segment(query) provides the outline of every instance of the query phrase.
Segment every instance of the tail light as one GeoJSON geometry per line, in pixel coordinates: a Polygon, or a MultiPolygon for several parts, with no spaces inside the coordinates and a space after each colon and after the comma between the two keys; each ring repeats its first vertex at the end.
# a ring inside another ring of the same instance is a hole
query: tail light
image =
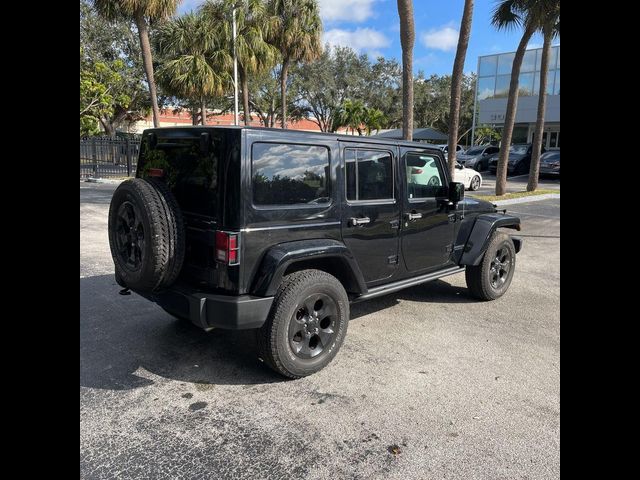
{"type": "Polygon", "coordinates": [[[237,233],[221,231],[215,231],[215,250],[214,255],[216,261],[229,265],[237,265],[240,263],[239,254],[239,234],[237,233]]]}
{"type": "Polygon", "coordinates": [[[423,172],[423,170],[419,168],[412,168],[411,174],[422,174],[423,172]]]}

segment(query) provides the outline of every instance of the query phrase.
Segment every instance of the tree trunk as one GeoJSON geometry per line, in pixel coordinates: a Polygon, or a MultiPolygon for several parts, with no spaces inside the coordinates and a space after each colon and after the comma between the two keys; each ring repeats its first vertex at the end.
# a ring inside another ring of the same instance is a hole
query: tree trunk
{"type": "Polygon", "coordinates": [[[544,128],[544,120],[546,105],[546,98],[547,76],[550,52],[553,35],[553,26],[548,26],[544,31],[544,39],[541,64],[539,95],[537,113],[537,118],[533,144],[532,147],[532,153],[529,176],[527,187],[527,191],[535,191],[538,186],[539,169],[542,140],[544,128]]]}
{"type": "Polygon", "coordinates": [[[281,103],[282,101],[281,110],[281,127],[285,130],[287,127],[286,116],[287,112],[286,103],[286,86],[289,64],[289,60],[284,58],[281,73],[281,103]]]}
{"type": "Polygon", "coordinates": [[[397,0],[397,4],[400,20],[400,37],[402,49],[403,77],[403,139],[408,140],[412,140],[413,134],[413,77],[412,66],[413,50],[415,38],[415,33],[413,9],[413,0],[397,0]]]}
{"type": "Polygon", "coordinates": [[[251,118],[250,113],[249,98],[248,79],[244,69],[239,66],[239,72],[242,94],[243,108],[243,112],[244,124],[248,126],[250,123],[251,118]]]}
{"type": "Polygon", "coordinates": [[[534,24],[528,24],[526,27],[515,54],[512,66],[510,85],[500,151],[497,167],[496,176],[496,188],[495,193],[499,196],[506,193],[506,185],[507,167],[510,148],[517,107],[520,69],[527,45],[535,30],[534,24]]]}
{"type": "Polygon", "coordinates": [[[206,125],[206,108],[205,101],[204,97],[201,97],[200,102],[201,126],[202,125],[206,125]]]}
{"type": "Polygon", "coordinates": [[[153,121],[154,127],[160,127],[159,114],[160,116],[157,98],[157,92],[153,69],[151,49],[149,39],[149,32],[146,19],[141,14],[135,17],[135,21],[138,31],[143,60],[143,64],[148,83],[151,98],[153,117],[153,121]]]}
{"type": "Polygon", "coordinates": [[[460,32],[452,75],[451,96],[450,104],[448,150],[448,158],[450,177],[452,180],[455,176],[456,153],[457,140],[460,118],[461,91],[463,75],[463,71],[470,34],[472,19],[474,0],[465,0],[463,15],[461,22],[460,32]]]}
{"type": "Polygon", "coordinates": [[[101,117],[99,120],[103,127],[107,136],[112,138],[115,137],[115,129],[111,122],[101,117]]]}

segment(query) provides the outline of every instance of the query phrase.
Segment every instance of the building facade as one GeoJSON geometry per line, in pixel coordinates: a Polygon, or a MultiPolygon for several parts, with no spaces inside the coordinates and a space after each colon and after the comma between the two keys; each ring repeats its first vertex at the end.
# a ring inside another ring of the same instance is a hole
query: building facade
{"type": "MultiPolygon", "coordinates": [[[[480,126],[490,126],[498,130],[503,128],[511,75],[511,70],[515,52],[510,52],[479,57],[477,70],[476,99],[474,109],[474,129],[480,126]]],[[[526,50],[519,78],[519,94],[512,143],[530,143],[533,139],[537,114],[542,48],[526,50]]],[[[560,148],[560,45],[551,48],[546,91],[547,95],[543,144],[547,148],[560,148]]]]}

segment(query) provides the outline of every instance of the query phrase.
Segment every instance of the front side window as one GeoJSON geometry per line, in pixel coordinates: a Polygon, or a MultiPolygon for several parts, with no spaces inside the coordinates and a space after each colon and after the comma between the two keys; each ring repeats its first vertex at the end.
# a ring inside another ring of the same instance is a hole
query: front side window
{"type": "Polygon", "coordinates": [[[387,151],[358,149],[345,149],[346,182],[347,200],[352,201],[383,200],[394,199],[393,186],[393,165],[391,153],[387,151]]]}
{"type": "Polygon", "coordinates": [[[445,185],[444,176],[439,164],[437,157],[431,155],[418,153],[407,153],[405,156],[408,196],[409,199],[422,198],[432,198],[442,196],[444,191],[445,185]]]}
{"type": "Polygon", "coordinates": [[[329,177],[329,152],[327,147],[310,145],[266,143],[257,142],[252,145],[252,163],[253,197],[254,205],[293,205],[302,204],[313,205],[326,204],[330,202],[329,177]]]}

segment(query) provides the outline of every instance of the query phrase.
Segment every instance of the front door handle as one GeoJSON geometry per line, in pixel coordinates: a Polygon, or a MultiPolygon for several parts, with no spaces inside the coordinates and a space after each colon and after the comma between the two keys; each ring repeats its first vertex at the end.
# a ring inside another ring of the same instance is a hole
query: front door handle
{"type": "Polygon", "coordinates": [[[409,221],[418,220],[416,219],[421,219],[423,215],[421,214],[423,213],[408,213],[406,214],[409,221]]]}
{"type": "Polygon", "coordinates": [[[359,218],[355,217],[351,217],[353,218],[350,218],[350,225],[353,226],[361,226],[367,224],[371,221],[369,217],[363,217],[359,218]]]}

